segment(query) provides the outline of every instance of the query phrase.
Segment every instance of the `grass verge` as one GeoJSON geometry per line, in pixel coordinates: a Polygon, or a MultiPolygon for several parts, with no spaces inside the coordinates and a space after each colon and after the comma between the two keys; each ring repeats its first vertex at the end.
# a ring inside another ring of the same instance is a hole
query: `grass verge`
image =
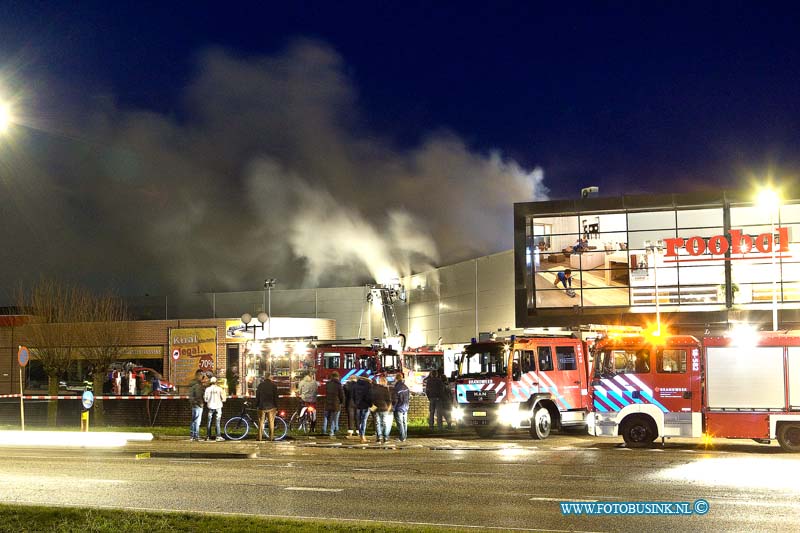
{"type": "Polygon", "coordinates": [[[318,520],[281,519],[260,517],[220,515],[210,513],[166,512],[151,512],[114,509],[71,508],[0,504],[0,522],[3,531],[68,533],[91,532],[139,533],[143,531],[152,532],[230,533],[237,532],[251,533],[274,532],[322,532],[341,533],[366,532],[454,532],[458,529],[429,526],[402,526],[398,524],[382,524],[365,522],[337,522],[318,520]]]}

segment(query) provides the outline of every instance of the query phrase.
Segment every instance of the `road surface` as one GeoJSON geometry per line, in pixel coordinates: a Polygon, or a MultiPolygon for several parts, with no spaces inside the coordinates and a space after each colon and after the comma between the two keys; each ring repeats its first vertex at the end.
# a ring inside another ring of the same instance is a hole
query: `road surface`
{"type": "Polygon", "coordinates": [[[158,457],[136,460],[133,452],[145,450],[222,450],[231,443],[159,443],[106,452],[86,450],[3,448],[0,452],[0,493],[6,503],[91,506],[134,509],[196,511],[290,517],[313,517],[340,520],[368,520],[382,523],[437,524],[469,529],[552,531],[800,531],[800,457],[782,453],[778,447],[745,442],[720,444],[708,451],[689,441],[643,450],[629,450],[614,440],[599,440],[579,435],[554,436],[544,442],[514,436],[492,441],[468,439],[419,439],[400,449],[348,447],[338,440],[334,447],[305,443],[262,444],[257,459],[158,457]],[[690,501],[708,500],[708,514],[687,516],[563,516],[559,502],[690,501]]]}

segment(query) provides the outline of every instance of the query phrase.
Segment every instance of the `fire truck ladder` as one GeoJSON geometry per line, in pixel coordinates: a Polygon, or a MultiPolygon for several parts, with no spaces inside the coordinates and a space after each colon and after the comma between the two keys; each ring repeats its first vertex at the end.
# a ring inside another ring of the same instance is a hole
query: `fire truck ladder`
{"type": "Polygon", "coordinates": [[[405,336],[401,332],[394,306],[395,301],[405,301],[405,290],[399,283],[391,285],[380,284],[372,285],[368,285],[369,291],[367,297],[367,302],[380,302],[382,310],[383,324],[383,334],[384,338],[398,337],[402,338],[400,350],[404,349],[405,341],[405,336]]]}

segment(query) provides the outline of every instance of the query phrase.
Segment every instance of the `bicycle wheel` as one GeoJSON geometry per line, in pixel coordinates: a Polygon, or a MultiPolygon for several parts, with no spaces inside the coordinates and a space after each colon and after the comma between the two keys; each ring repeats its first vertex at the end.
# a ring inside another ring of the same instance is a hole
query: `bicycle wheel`
{"type": "Polygon", "coordinates": [[[300,415],[296,411],[292,416],[290,420],[289,427],[292,431],[299,433],[306,434],[308,433],[308,423],[306,415],[300,415]]]}
{"type": "Polygon", "coordinates": [[[227,421],[224,427],[224,433],[229,440],[241,440],[247,436],[249,429],[249,422],[244,418],[240,416],[231,418],[227,421]]]}
{"type": "MultiPolygon", "coordinates": [[[[276,415],[274,423],[274,440],[277,441],[283,440],[286,436],[288,432],[288,427],[287,422],[282,418],[276,415]]],[[[265,428],[267,431],[265,431],[265,438],[266,436],[266,432],[268,432],[268,428],[265,428]]]]}

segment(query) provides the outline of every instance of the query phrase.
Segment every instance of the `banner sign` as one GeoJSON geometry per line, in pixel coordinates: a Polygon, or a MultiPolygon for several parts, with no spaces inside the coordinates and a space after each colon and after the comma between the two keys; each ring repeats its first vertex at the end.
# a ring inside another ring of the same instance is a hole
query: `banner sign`
{"type": "Polygon", "coordinates": [[[180,387],[187,387],[195,376],[196,371],[200,370],[212,373],[216,371],[217,355],[217,329],[212,327],[204,328],[169,328],[169,346],[170,352],[179,351],[180,355],[179,359],[172,361],[174,372],[174,383],[180,387]]]}
{"type": "Polygon", "coordinates": [[[750,255],[775,253],[777,257],[785,257],[789,250],[790,235],[788,227],[776,227],[777,237],[771,233],[763,233],[756,236],[751,236],[738,229],[730,229],[730,236],[722,235],[717,235],[707,238],[700,236],[695,236],[687,238],[668,238],[662,239],[666,248],[665,262],[689,262],[701,260],[738,259],[748,259],[750,255]],[[721,257],[730,252],[731,257],[721,257]],[[682,250],[686,255],[681,255],[682,250]]]}

